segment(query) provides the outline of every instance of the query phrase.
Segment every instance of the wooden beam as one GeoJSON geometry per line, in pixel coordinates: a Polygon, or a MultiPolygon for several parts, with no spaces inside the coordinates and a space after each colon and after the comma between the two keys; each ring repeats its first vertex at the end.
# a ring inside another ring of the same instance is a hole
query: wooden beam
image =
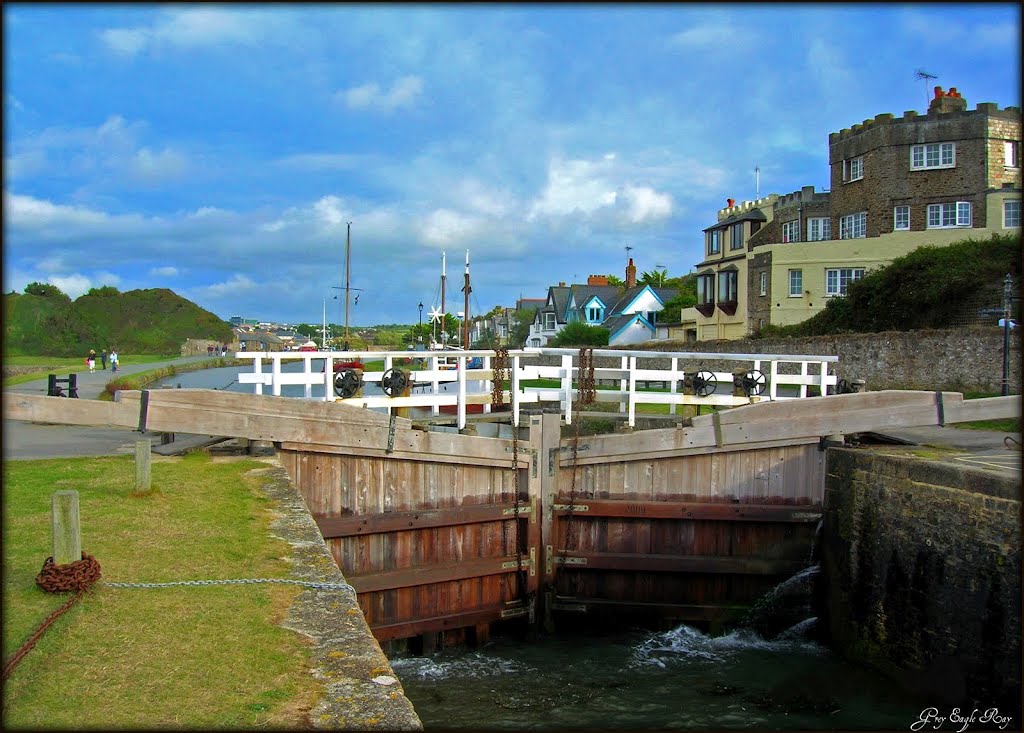
{"type": "Polygon", "coordinates": [[[4,391],[2,404],[4,419],[51,424],[109,426],[115,427],[136,428],[139,420],[139,412],[138,405],[128,406],[113,402],[23,394],[4,391]]]}
{"type": "Polygon", "coordinates": [[[641,553],[583,553],[558,549],[555,554],[555,562],[570,570],[611,570],[637,572],[670,572],[726,574],[778,575],[797,572],[807,567],[808,562],[758,557],[728,556],[664,555],[641,553]]]}
{"type": "Polygon", "coordinates": [[[449,630],[515,618],[526,617],[529,609],[521,606],[506,609],[494,608],[426,618],[381,625],[371,626],[371,631],[378,642],[411,637],[426,633],[449,630]]]}
{"type": "Polygon", "coordinates": [[[563,596],[556,596],[554,600],[554,610],[587,612],[591,606],[619,607],[654,611],[683,620],[701,621],[712,621],[745,613],[750,609],[750,605],[714,604],[692,604],[661,602],[651,602],[596,598],[586,598],[563,596]]]}
{"type": "MultiPolygon", "coordinates": [[[[618,500],[577,498],[572,510],[573,518],[604,517],[650,519],[678,519],[777,522],[815,522],[822,516],[822,507],[818,505],[775,505],[739,503],[618,500]]],[[[570,514],[568,504],[556,504],[554,508],[557,515],[570,514]]]]}
{"type": "MultiPolygon", "coordinates": [[[[313,516],[325,540],[342,537],[460,525],[494,521],[514,520],[515,506],[511,504],[474,505],[452,508],[397,512],[388,512],[370,515],[354,515],[339,517],[330,517],[318,514],[313,516]]],[[[520,504],[519,517],[524,520],[529,518],[530,506],[520,504]]]]}
{"type": "Polygon", "coordinates": [[[447,562],[431,565],[423,565],[400,569],[357,575],[346,573],[346,579],[358,593],[372,592],[486,576],[517,572],[517,567],[528,568],[530,563],[527,558],[523,558],[522,565],[518,565],[515,555],[502,557],[447,562]]]}

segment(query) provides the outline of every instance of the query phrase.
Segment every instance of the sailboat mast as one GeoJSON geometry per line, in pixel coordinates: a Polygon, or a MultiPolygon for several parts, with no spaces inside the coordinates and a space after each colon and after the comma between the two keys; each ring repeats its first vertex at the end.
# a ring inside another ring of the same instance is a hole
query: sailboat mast
{"type": "Polygon", "coordinates": [[[469,269],[469,252],[467,249],[466,253],[465,276],[465,281],[463,290],[465,294],[464,315],[464,327],[463,348],[468,350],[469,346],[469,295],[471,291],[469,269]]]}
{"type": "Polygon", "coordinates": [[[346,250],[346,264],[345,295],[345,340],[344,347],[347,351],[349,347],[349,305],[350,283],[350,239],[351,221],[347,225],[346,250]]]}
{"type": "Polygon", "coordinates": [[[441,333],[442,349],[446,344],[447,335],[446,328],[446,309],[445,300],[446,278],[446,253],[442,251],[441,297],[441,333]]]}

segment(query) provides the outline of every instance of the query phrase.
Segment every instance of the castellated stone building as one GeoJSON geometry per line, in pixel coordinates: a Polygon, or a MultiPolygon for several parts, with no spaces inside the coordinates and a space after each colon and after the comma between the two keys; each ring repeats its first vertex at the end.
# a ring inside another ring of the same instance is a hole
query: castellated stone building
{"type": "Polygon", "coordinates": [[[910,110],[898,118],[886,113],[829,135],[830,191],[816,192],[811,185],[786,195],[771,194],[756,201],[732,202],[718,213],[718,221],[705,229],[705,257],[697,266],[699,303],[692,314],[683,313],[684,328],[699,341],[741,338],[768,324],[787,325],[801,322],[824,308],[829,298],[845,293],[849,283],[921,246],[948,244],[968,238],[984,239],[995,233],[1020,232],[1021,169],[1020,165],[1021,109],[982,102],[972,111],[955,88],[945,92],[938,86],[926,116],[910,110]]]}

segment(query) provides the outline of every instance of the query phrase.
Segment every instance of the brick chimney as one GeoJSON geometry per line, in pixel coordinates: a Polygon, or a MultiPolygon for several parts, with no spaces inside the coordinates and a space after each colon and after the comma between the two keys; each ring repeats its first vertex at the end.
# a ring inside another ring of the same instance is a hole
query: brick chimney
{"type": "Polygon", "coordinates": [[[934,88],[934,97],[929,106],[928,113],[939,113],[962,112],[967,110],[967,102],[959,93],[955,87],[950,88],[949,92],[944,92],[939,85],[934,88]]]}
{"type": "Polygon", "coordinates": [[[636,268],[631,257],[630,258],[625,271],[625,288],[631,288],[635,287],[637,282],[636,277],[636,268]]]}
{"type": "Polygon", "coordinates": [[[565,287],[566,283],[563,281],[559,281],[558,286],[559,287],[565,287]]]}
{"type": "Polygon", "coordinates": [[[608,286],[608,277],[605,275],[588,275],[587,286],[608,286]]]}

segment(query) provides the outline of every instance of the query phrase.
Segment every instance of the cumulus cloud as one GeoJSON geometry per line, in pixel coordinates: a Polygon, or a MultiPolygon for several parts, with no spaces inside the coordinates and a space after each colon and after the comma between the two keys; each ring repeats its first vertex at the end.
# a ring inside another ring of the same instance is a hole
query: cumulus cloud
{"type": "Polygon", "coordinates": [[[211,7],[194,7],[181,9],[163,10],[152,24],[126,28],[109,28],[99,32],[100,40],[114,53],[125,56],[134,56],[149,48],[164,47],[190,49],[223,45],[251,45],[259,42],[268,34],[273,22],[265,17],[266,13],[211,7]]]}
{"type": "Polygon", "coordinates": [[[107,221],[109,217],[104,213],[84,207],[55,204],[49,201],[24,195],[14,194],[4,191],[4,210],[8,226],[14,229],[42,229],[59,228],[64,226],[77,227],[85,225],[95,225],[107,221]]]}
{"type": "Polygon", "coordinates": [[[481,232],[481,220],[447,209],[439,209],[430,213],[419,227],[422,238],[426,243],[440,247],[451,246],[459,247],[471,240],[481,232]]]}
{"type": "Polygon", "coordinates": [[[172,266],[153,267],[149,271],[152,276],[159,277],[176,277],[179,273],[179,268],[172,266]]]}
{"type": "Polygon", "coordinates": [[[418,76],[406,76],[395,81],[389,89],[382,89],[378,83],[372,82],[337,92],[336,98],[341,99],[350,109],[370,109],[380,111],[389,112],[399,108],[412,106],[423,90],[423,82],[418,76]]]}
{"type": "Polygon", "coordinates": [[[94,287],[93,282],[90,278],[80,274],[66,275],[68,276],[51,275],[49,279],[49,283],[57,287],[71,298],[75,299],[86,293],[90,289],[94,287]]]}
{"type": "Polygon", "coordinates": [[[133,176],[139,181],[149,183],[157,183],[180,178],[184,175],[187,169],[187,158],[179,152],[168,148],[155,152],[144,146],[136,152],[130,160],[130,169],[133,176]]]}
{"type": "Polygon", "coordinates": [[[641,186],[630,181],[620,182],[626,174],[616,155],[606,154],[596,161],[554,159],[549,164],[547,181],[543,190],[531,205],[527,219],[533,221],[540,217],[561,217],[573,215],[589,216],[605,210],[616,210],[629,222],[636,223],[668,217],[672,212],[672,198],[670,194],[657,191],[649,186],[641,186]]]}

